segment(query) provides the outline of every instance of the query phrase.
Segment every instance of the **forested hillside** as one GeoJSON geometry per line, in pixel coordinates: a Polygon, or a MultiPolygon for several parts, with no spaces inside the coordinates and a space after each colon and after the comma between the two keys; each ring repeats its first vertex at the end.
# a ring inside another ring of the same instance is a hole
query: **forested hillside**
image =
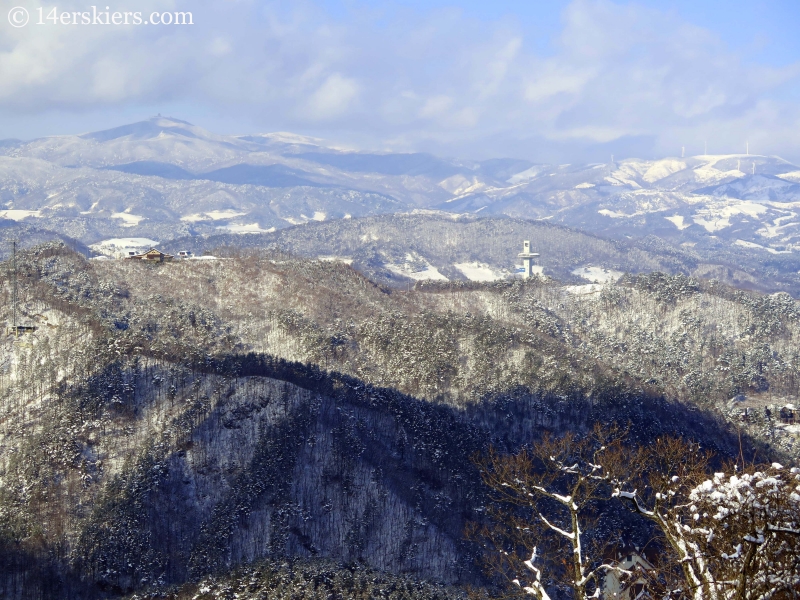
{"type": "MultiPolygon", "coordinates": [[[[631,424],[632,436],[642,442],[667,432],[693,439],[725,456],[797,457],[796,431],[763,409],[796,400],[800,318],[798,303],[786,294],[765,296],[683,276],[637,275],[604,285],[565,286],[552,279],[501,282],[421,283],[407,291],[380,286],[349,266],[256,249],[223,259],[153,263],[89,260],[60,244],[39,246],[17,256],[21,322],[38,329],[21,337],[3,337],[0,366],[0,589],[6,597],[113,597],[181,589],[185,595],[240,588],[246,580],[296,581],[310,599],[319,587],[346,596],[345,590],[414,590],[401,597],[458,597],[461,591],[418,582],[422,579],[456,586],[488,584],[476,560],[481,550],[463,536],[466,522],[481,517],[488,498],[470,458],[492,446],[511,451],[538,438],[542,432],[585,431],[594,422],[631,424]],[[243,575],[225,576],[233,567],[269,558],[243,575]],[[740,407],[752,408],[747,422],[739,420],[740,407]]],[[[9,321],[10,284],[5,263],[0,320],[9,321]]]]}
{"type": "Polygon", "coordinates": [[[418,280],[488,281],[509,278],[524,240],[531,240],[533,250],[541,255],[536,261],[546,274],[562,281],[582,281],[582,276],[574,271],[588,267],[597,267],[618,272],[645,273],[655,271],[716,279],[736,287],[772,292],[785,291],[800,296],[800,260],[793,254],[754,253],[742,246],[713,243],[698,245],[694,243],[677,244],[664,237],[649,236],[638,238],[606,239],[592,234],[593,228],[575,230],[546,221],[450,214],[430,212],[387,215],[306,224],[269,233],[183,237],[163,245],[170,251],[218,252],[222,248],[255,248],[274,247],[303,257],[335,259],[348,262],[371,279],[389,286],[404,287],[418,280]]]}

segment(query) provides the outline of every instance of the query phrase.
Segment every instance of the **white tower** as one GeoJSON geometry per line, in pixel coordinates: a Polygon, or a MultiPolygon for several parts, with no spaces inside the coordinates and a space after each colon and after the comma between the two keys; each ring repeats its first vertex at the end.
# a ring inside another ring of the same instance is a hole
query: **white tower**
{"type": "Polygon", "coordinates": [[[539,254],[530,251],[530,241],[526,240],[523,245],[523,252],[517,255],[523,260],[523,278],[527,279],[533,275],[533,259],[539,256],[539,254]]]}

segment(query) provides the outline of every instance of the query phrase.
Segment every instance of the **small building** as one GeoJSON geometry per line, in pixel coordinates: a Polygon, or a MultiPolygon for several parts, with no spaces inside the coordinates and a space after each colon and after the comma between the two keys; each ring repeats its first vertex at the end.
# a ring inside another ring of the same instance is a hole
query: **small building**
{"type": "Polygon", "coordinates": [[[787,404],[780,408],[779,416],[782,423],[787,424],[794,424],[797,419],[797,408],[792,404],[787,404]]]}
{"type": "Polygon", "coordinates": [[[36,326],[15,325],[7,326],[6,331],[7,335],[14,335],[15,337],[19,337],[27,333],[32,333],[38,330],[36,326]]]}
{"type": "Polygon", "coordinates": [[[135,252],[129,252],[127,259],[148,261],[149,262],[168,262],[172,260],[174,256],[162,252],[154,248],[152,248],[146,252],[137,255],[135,252]]]}
{"type": "Polygon", "coordinates": [[[646,596],[648,579],[645,573],[653,570],[656,558],[655,553],[650,548],[642,549],[638,547],[621,544],[608,550],[603,558],[608,563],[630,572],[631,576],[625,576],[614,571],[608,571],[604,577],[601,597],[605,599],[630,600],[635,600],[646,596]]]}
{"type": "Polygon", "coordinates": [[[530,241],[526,240],[523,244],[523,251],[518,256],[523,262],[522,274],[525,279],[529,278],[533,275],[534,259],[540,255],[537,253],[531,252],[530,241]]]}
{"type": "Polygon", "coordinates": [[[177,255],[179,259],[184,259],[191,258],[193,255],[191,251],[184,250],[180,250],[177,255]]]}

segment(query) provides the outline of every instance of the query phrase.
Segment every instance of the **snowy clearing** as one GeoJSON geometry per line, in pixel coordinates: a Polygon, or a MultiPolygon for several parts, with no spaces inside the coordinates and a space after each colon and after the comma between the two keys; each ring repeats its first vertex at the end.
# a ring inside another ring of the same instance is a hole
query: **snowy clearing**
{"type": "Polygon", "coordinates": [[[385,268],[394,273],[414,280],[433,280],[448,281],[448,278],[441,274],[436,267],[432,265],[425,259],[415,253],[408,253],[406,256],[406,262],[402,264],[385,263],[385,268]]]}
{"type": "Polygon", "coordinates": [[[667,220],[673,223],[679,230],[683,230],[691,226],[690,224],[685,224],[683,215],[675,215],[670,217],[663,217],[667,220]]]}
{"type": "Polygon", "coordinates": [[[41,217],[41,210],[28,210],[10,209],[6,210],[0,211],[0,217],[16,221],[19,221],[29,217],[41,217]]]}
{"type": "Polygon", "coordinates": [[[137,237],[129,238],[113,238],[101,241],[90,245],[89,248],[106,256],[117,257],[126,256],[129,251],[139,251],[148,249],[156,246],[158,242],[149,238],[137,237]]]}
{"type": "Polygon", "coordinates": [[[476,262],[455,263],[453,266],[461,272],[466,277],[471,281],[477,281],[482,282],[494,281],[507,278],[508,274],[498,269],[495,269],[484,263],[482,263],[476,262]]]}
{"type": "Polygon", "coordinates": [[[115,219],[119,219],[123,220],[122,227],[133,227],[137,226],[142,220],[146,219],[146,217],[129,213],[130,212],[121,212],[117,213],[114,213],[110,216],[115,219]]]}
{"type": "Polygon", "coordinates": [[[567,293],[575,295],[589,295],[599,293],[602,289],[604,285],[593,283],[589,284],[570,286],[566,286],[562,289],[567,293]]]}
{"type": "Polygon", "coordinates": [[[230,224],[222,226],[217,226],[217,229],[220,229],[239,234],[262,233],[272,233],[277,229],[274,227],[267,229],[262,229],[258,223],[251,223],[249,224],[230,224]]]}
{"type": "Polygon", "coordinates": [[[745,241],[738,238],[734,244],[743,247],[753,249],[761,249],[773,254],[790,254],[793,252],[790,250],[786,250],[782,251],[772,248],[763,246],[756,243],[745,241]]]}
{"type": "Polygon", "coordinates": [[[352,264],[353,258],[349,257],[345,257],[329,255],[325,255],[323,256],[318,256],[317,259],[321,261],[328,262],[340,262],[344,263],[348,265],[352,264]]]}
{"type": "Polygon", "coordinates": [[[616,282],[623,274],[622,272],[597,266],[587,266],[574,269],[571,273],[593,283],[599,283],[616,282]]]}

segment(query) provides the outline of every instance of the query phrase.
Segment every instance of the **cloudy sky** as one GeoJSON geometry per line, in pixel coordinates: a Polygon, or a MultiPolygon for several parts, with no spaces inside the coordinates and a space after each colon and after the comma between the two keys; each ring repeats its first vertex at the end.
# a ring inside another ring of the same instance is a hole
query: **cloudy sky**
{"type": "Polygon", "coordinates": [[[98,10],[151,12],[192,11],[193,26],[54,24],[38,15],[91,11],[91,1],[0,0],[0,138],[28,138],[103,129],[160,114],[181,118],[218,133],[288,131],[318,136],[352,148],[403,151],[428,151],[443,155],[476,158],[512,156],[557,162],[607,160],[610,154],[648,158],[703,153],[743,152],[748,141],[752,153],[779,155],[800,162],[800,6],[796,0],[675,2],[588,0],[560,1],[444,0],[367,2],[334,0],[275,2],[249,0],[108,0],[98,10]],[[28,25],[14,28],[6,16],[16,7],[28,10],[28,25]]]}

